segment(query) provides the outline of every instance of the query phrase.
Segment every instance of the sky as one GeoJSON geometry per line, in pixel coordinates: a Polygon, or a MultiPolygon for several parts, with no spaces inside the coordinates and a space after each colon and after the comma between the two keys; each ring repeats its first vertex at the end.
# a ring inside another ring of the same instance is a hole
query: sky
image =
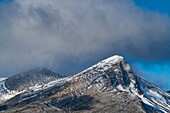
{"type": "Polygon", "coordinates": [[[47,67],[60,74],[69,75],[75,74],[108,57],[116,54],[124,56],[127,61],[132,67],[135,72],[164,89],[166,90],[170,89],[170,46],[170,9],[170,0],[154,0],[154,2],[150,0],[68,0],[15,0],[0,0],[0,76],[4,76],[8,77],[20,72],[39,67],[47,67]]]}

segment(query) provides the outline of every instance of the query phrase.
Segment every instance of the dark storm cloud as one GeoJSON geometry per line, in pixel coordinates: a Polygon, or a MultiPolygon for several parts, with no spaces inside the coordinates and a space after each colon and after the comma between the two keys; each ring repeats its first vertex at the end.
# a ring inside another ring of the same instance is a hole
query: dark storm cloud
{"type": "Polygon", "coordinates": [[[110,55],[117,54],[122,54],[127,57],[145,60],[170,60],[170,49],[169,45],[170,41],[170,17],[155,12],[143,11],[139,8],[130,0],[47,0],[15,0],[8,4],[1,4],[0,7],[0,59],[0,72],[3,74],[9,74],[18,72],[22,70],[26,70],[34,67],[45,66],[50,67],[62,73],[71,74],[77,72],[95,62],[110,55]]]}

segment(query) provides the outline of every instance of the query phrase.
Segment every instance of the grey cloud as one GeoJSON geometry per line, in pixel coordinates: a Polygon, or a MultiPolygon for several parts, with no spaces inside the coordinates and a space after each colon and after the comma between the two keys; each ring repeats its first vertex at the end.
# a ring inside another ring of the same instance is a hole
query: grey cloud
{"type": "Polygon", "coordinates": [[[170,50],[169,46],[170,40],[170,18],[167,16],[147,11],[143,11],[139,8],[130,0],[58,0],[15,0],[9,4],[3,5],[0,6],[1,13],[0,14],[0,54],[1,52],[0,61],[0,72],[3,74],[10,74],[36,67],[43,66],[50,67],[59,72],[66,74],[70,74],[75,73],[104,58],[110,55],[117,54],[125,55],[126,57],[147,60],[159,60],[164,59],[169,60],[170,56],[170,50]]]}

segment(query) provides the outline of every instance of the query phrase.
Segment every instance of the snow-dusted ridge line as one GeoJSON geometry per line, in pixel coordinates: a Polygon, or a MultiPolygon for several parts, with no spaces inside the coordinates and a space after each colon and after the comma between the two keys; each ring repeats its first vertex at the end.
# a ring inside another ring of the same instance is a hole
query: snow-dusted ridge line
{"type": "Polygon", "coordinates": [[[17,95],[19,95],[19,94],[27,92],[27,93],[31,92],[35,92],[34,93],[38,91],[47,89],[57,84],[61,83],[62,84],[66,82],[67,80],[67,78],[63,78],[55,80],[54,80],[46,84],[37,84],[34,86],[28,88],[30,89],[19,91],[11,91],[6,88],[5,83],[6,82],[2,81],[0,82],[0,86],[2,86],[3,86],[3,90],[4,88],[7,93],[2,93],[1,91],[1,87],[0,88],[0,103],[1,103],[5,102],[14,97],[17,95]]]}
{"type": "MultiPolygon", "coordinates": [[[[20,92],[13,91],[9,91],[5,86],[5,84],[2,80],[0,83],[0,103],[2,94],[4,97],[5,100],[3,101],[6,101],[15,96],[18,94],[27,92],[29,93],[43,90],[49,88],[58,84],[68,82],[73,80],[74,81],[81,81],[85,80],[86,81],[82,83],[83,86],[86,85],[88,86],[87,89],[88,90],[93,86],[92,81],[100,82],[103,83],[103,75],[107,75],[105,76],[110,79],[112,79],[108,77],[111,75],[105,72],[108,71],[108,70],[112,72],[112,76],[113,75],[117,72],[118,72],[122,71],[122,67],[118,67],[121,65],[123,65],[123,71],[126,71],[130,73],[128,74],[123,74],[122,72],[122,75],[128,76],[130,80],[130,84],[127,86],[122,83],[120,83],[116,86],[112,84],[110,85],[112,86],[116,89],[120,91],[126,92],[132,95],[139,97],[141,101],[147,105],[157,108],[163,112],[167,113],[167,111],[170,111],[170,104],[169,106],[170,100],[170,94],[169,94],[165,92],[161,89],[155,85],[146,81],[145,79],[140,76],[136,75],[135,73],[131,73],[131,68],[126,62],[122,56],[115,55],[115,56],[110,57],[94,65],[75,75],[63,78],[60,78],[58,79],[42,85],[38,84],[29,88],[28,90],[24,90],[20,92]],[[3,87],[8,93],[4,94],[4,95],[1,92],[1,84],[3,87]],[[136,79],[135,79],[129,74],[132,74],[138,78],[136,79]],[[141,84],[140,85],[140,88],[137,87],[137,83],[141,84]],[[145,93],[143,94],[142,94],[138,91],[142,91],[145,93]],[[165,98],[168,97],[167,99],[165,98]]],[[[99,87],[103,87],[101,86],[96,86],[99,87]]],[[[101,84],[96,84],[99,85],[101,84]]]]}
{"type": "Polygon", "coordinates": [[[123,60],[124,60],[124,57],[117,55],[113,55],[115,56],[112,56],[108,58],[103,60],[92,66],[77,74],[75,75],[79,75],[89,70],[91,70],[96,67],[105,67],[105,68],[101,70],[103,71],[107,70],[107,69],[112,67],[114,63],[115,64],[118,63],[123,60]]]}
{"type": "MultiPolygon", "coordinates": [[[[36,91],[43,90],[48,88],[60,82],[64,82],[69,81],[74,78],[74,77],[79,75],[88,70],[91,70],[96,67],[104,67],[104,71],[105,70],[107,70],[113,66],[113,64],[115,64],[125,59],[122,56],[116,55],[114,56],[113,56],[101,61],[101,62],[98,63],[85,70],[84,71],[77,74],[76,75],[63,78],[58,79],[42,85],[38,84],[29,88],[28,90],[29,90],[36,91]]],[[[27,90],[17,91],[11,91],[6,88],[5,83],[4,81],[1,81],[0,84],[3,84],[0,86],[0,99],[0,103],[4,102],[14,97],[19,94],[26,92],[27,90]],[[1,91],[2,90],[3,90],[7,93],[3,93],[3,91],[1,91]],[[1,87],[2,86],[2,89],[1,87]]],[[[102,72],[103,70],[103,69],[101,70],[102,72]]]]}
{"type": "Polygon", "coordinates": [[[0,82],[0,103],[1,103],[5,102],[19,94],[27,92],[28,90],[39,91],[37,90],[42,90],[47,87],[47,89],[49,84],[49,86],[50,88],[50,84],[47,83],[50,83],[57,79],[61,77],[62,79],[62,76],[51,71],[45,68],[37,68],[24,72],[20,73],[10,77],[8,79],[1,81],[0,82]],[[26,83],[26,87],[21,89],[19,89],[21,85],[21,88],[25,82],[26,83]],[[32,87],[27,87],[30,83],[32,87]],[[35,85],[32,85],[33,84],[35,85]],[[34,89],[31,89],[32,88],[34,89]]]}
{"type": "MultiPolygon", "coordinates": [[[[121,86],[121,84],[117,86],[117,88],[118,90],[130,93],[140,98],[142,102],[146,104],[154,107],[157,108],[166,113],[166,110],[165,112],[164,108],[170,111],[170,106],[169,104],[165,102],[165,98],[161,95],[163,94],[167,96],[169,94],[165,93],[164,92],[164,91],[157,86],[153,84],[148,82],[143,78],[139,76],[146,86],[148,83],[151,86],[155,87],[156,91],[149,89],[145,89],[144,91],[145,95],[143,95],[139,94],[138,90],[135,85],[136,83],[137,82],[130,78],[130,82],[131,80],[129,87],[125,87],[121,86]],[[146,97],[144,96],[147,96],[152,99],[149,99],[146,97]],[[156,92],[157,90],[158,92],[158,93],[156,92]],[[159,108],[157,107],[158,105],[159,107],[159,108]]],[[[121,56],[115,55],[117,56],[113,56],[101,61],[101,62],[98,63],[77,74],[73,76],[73,78],[78,79],[78,75],[79,76],[83,74],[83,76],[86,76],[86,73],[90,71],[91,72],[95,75],[96,72],[90,70],[96,70],[101,73],[97,75],[100,78],[99,76],[105,73],[105,71],[111,68],[115,65],[113,64],[118,64],[124,60],[125,59],[121,56]]],[[[128,64],[124,66],[125,70],[131,70],[130,66],[128,64]]],[[[139,75],[137,75],[133,73],[136,77],[137,76],[139,75]]],[[[72,79],[72,77],[69,78],[72,79]]],[[[92,78],[94,81],[93,77],[92,78]]],[[[142,84],[143,84],[143,83],[139,83],[142,84]]],[[[116,72],[116,69],[115,70],[116,72]]]]}

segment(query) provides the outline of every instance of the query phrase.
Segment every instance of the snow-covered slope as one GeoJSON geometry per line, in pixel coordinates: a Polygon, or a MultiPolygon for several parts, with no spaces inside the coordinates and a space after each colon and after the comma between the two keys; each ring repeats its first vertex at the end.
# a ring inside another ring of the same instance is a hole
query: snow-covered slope
{"type": "MultiPolygon", "coordinates": [[[[127,63],[123,57],[116,55],[104,60],[81,72],[75,75],[59,79],[54,80],[50,82],[42,84],[33,85],[26,90],[23,90],[19,92],[8,91],[8,88],[5,87],[6,84],[2,81],[0,86],[4,86],[4,90],[0,92],[6,91],[7,92],[4,96],[6,102],[5,105],[9,107],[9,105],[13,107],[18,105],[20,106],[24,106],[24,109],[32,110],[26,105],[38,100],[37,106],[42,105],[43,110],[53,110],[56,112],[74,112],[78,107],[81,112],[85,112],[83,110],[91,110],[87,112],[105,112],[112,113],[113,111],[117,112],[128,113],[135,112],[146,113],[144,112],[151,113],[163,113],[161,112],[170,113],[170,93],[165,92],[161,89],[133,72],[131,68],[127,63]],[[87,98],[91,100],[96,100],[91,104],[86,102],[83,98],[87,98]],[[9,93],[20,94],[12,98],[6,94],[11,94],[9,93]],[[82,97],[81,102],[80,104],[77,97],[82,97]],[[76,103],[79,103],[79,106],[76,106],[76,103]],[[45,104],[47,108],[43,106],[45,104]],[[87,106],[83,105],[89,105],[87,106]]],[[[31,106],[36,106],[35,102],[34,104],[31,106]]],[[[35,110],[36,107],[32,108],[35,110]]]]}
{"type": "MultiPolygon", "coordinates": [[[[78,79],[79,76],[82,76],[81,79],[86,79],[87,84],[91,87],[90,84],[91,84],[95,81],[96,82],[100,82],[102,83],[104,79],[103,78],[105,77],[110,79],[113,86],[114,87],[121,91],[126,92],[127,92],[140,98],[143,103],[147,105],[156,109],[158,109],[163,112],[170,112],[170,94],[167,93],[160,89],[160,88],[149,82],[148,82],[141,77],[135,74],[127,63],[122,56],[114,56],[100,62],[93,66],[76,75],[72,78],[77,79],[78,79]]],[[[106,88],[101,85],[101,88],[106,88]]]]}
{"type": "Polygon", "coordinates": [[[45,68],[34,68],[36,69],[28,70],[30,71],[20,73],[6,79],[2,81],[0,81],[0,103],[4,102],[13,97],[17,95],[26,91],[32,87],[43,86],[43,85],[60,78],[62,78],[62,76],[51,71],[45,68]]]}
{"type": "Polygon", "coordinates": [[[6,79],[7,78],[0,77],[0,81],[2,81],[6,79]]]}

